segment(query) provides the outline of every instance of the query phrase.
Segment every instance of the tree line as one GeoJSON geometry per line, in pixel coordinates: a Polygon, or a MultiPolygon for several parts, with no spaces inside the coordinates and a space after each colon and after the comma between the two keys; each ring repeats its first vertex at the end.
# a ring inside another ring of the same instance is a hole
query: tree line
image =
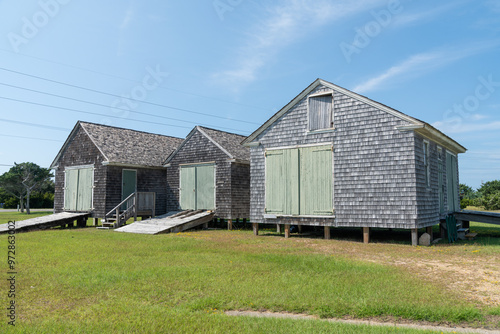
{"type": "Polygon", "coordinates": [[[14,162],[14,166],[7,172],[0,176],[0,203],[3,203],[3,208],[17,208],[19,204],[20,211],[30,213],[30,208],[52,208],[54,204],[54,191],[55,187],[53,179],[53,175],[49,168],[43,168],[34,163],[28,162],[18,164],[14,162]]]}
{"type": "Polygon", "coordinates": [[[500,180],[495,180],[493,181],[489,181],[485,183],[482,183],[481,187],[475,190],[468,186],[464,184],[460,184],[461,204],[461,208],[465,208],[469,206],[481,207],[487,210],[500,210],[500,180]]]}

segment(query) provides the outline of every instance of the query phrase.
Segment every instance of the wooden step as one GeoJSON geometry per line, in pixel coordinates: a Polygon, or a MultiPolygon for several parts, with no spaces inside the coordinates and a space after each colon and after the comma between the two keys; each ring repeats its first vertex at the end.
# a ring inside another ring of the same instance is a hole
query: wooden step
{"type": "Polygon", "coordinates": [[[463,240],[467,239],[466,238],[466,234],[470,233],[468,228],[460,228],[458,229],[457,230],[457,235],[458,239],[463,240]]]}
{"type": "Polygon", "coordinates": [[[476,238],[477,234],[478,233],[469,233],[465,235],[465,238],[469,240],[474,240],[476,238]]]}

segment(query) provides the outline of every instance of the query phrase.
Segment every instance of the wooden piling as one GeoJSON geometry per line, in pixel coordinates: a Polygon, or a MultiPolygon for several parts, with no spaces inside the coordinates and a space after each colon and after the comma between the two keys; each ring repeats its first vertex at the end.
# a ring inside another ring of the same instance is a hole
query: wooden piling
{"type": "Polygon", "coordinates": [[[259,227],[258,223],[252,223],[253,231],[254,235],[257,236],[258,236],[259,231],[259,227]]]}
{"type": "Polygon", "coordinates": [[[418,229],[411,229],[411,234],[412,246],[417,246],[418,244],[418,229]]]}
{"type": "Polygon", "coordinates": [[[227,222],[228,231],[229,230],[233,230],[233,226],[232,221],[230,218],[227,222]]]}
{"type": "Polygon", "coordinates": [[[363,241],[366,245],[367,244],[370,242],[370,228],[368,227],[363,227],[363,241]]]}
{"type": "Polygon", "coordinates": [[[327,240],[331,239],[330,238],[330,226],[324,226],[324,238],[327,240]]]}
{"type": "Polygon", "coordinates": [[[290,236],[290,224],[285,224],[285,238],[289,238],[290,236]]]}
{"type": "Polygon", "coordinates": [[[430,236],[430,242],[434,241],[433,240],[433,228],[434,227],[430,226],[426,228],[426,234],[427,232],[430,236]]]}

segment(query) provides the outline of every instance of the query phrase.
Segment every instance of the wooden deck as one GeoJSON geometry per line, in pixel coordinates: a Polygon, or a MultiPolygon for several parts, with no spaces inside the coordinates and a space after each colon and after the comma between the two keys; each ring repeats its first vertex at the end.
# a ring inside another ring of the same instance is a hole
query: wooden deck
{"type": "Polygon", "coordinates": [[[172,233],[181,232],[199,225],[210,222],[213,218],[214,212],[198,210],[200,211],[192,211],[172,212],[146,220],[140,221],[115,229],[118,232],[122,232],[144,234],[149,234],[153,235],[163,233],[172,233]]]}
{"type": "Polygon", "coordinates": [[[472,211],[464,210],[459,212],[455,212],[454,215],[457,220],[467,222],[471,221],[484,223],[500,225],[500,213],[487,212],[481,211],[472,211]]]}
{"type": "MultiPolygon", "coordinates": [[[[87,218],[90,216],[90,213],[74,213],[64,212],[45,216],[20,221],[16,221],[15,226],[15,231],[27,231],[32,230],[45,229],[57,226],[62,226],[72,224],[76,221],[78,226],[85,226],[87,218]]],[[[0,233],[9,233],[9,224],[0,224],[0,233]]]]}

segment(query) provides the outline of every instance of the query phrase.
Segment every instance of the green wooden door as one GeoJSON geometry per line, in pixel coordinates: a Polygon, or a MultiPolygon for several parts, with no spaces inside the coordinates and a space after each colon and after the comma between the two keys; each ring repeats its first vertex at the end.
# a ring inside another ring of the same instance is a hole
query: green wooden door
{"type": "Polygon", "coordinates": [[[272,214],[295,215],[299,215],[299,196],[299,149],[288,149],[286,150],[275,150],[266,152],[266,212],[272,214]]]}
{"type": "Polygon", "coordinates": [[[182,210],[195,210],[196,206],[196,170],[195,166],[182,166],[180,169],[180,206],[182,210]]]}
{"type": "Polygon", "coordinates": [[[319,146],[302,148],[266,151],[266,213],[281,215],[331,215],[333,211],[333,159],[331,146],[319,146]]]}
{"type": "Polygon", "coordinates": [[[92,209],[93,176],[93,168],[85,168],[67,169],[65,172],[65,200],[64,209],[68,211],[88,211],[92,209]]]}
{"type": "MultiPolygon", "coordinates": [[[[131,170],[126,169],[122,170],[122,201],[132,194],[132,193],[136,192],[137,186],[137,171],[135,170],[131,170]]],[[[126,204],[123,204],[121,209],[126,211],[126,204]]]]}
{"type": "Polygon", "coordinates": [[[70,169],[65,171],[65,196],[64,209],[70,211],[77,211],[78,182],[78,176],[79,174],[78,169],[70,169]]]}
{"type": "Polygon", "coordinates": [[[79,181],[77,201],[77,211],[87,211],[92,209],[92,202],[93,180],[93,168],[84,168],[79,170],[79,181]]]}
{"type": "Polygon", "coordinates": [[[209,165],[204,165],[196,166],[196,210],[215,210],[215,166],[212,164],[209,165]]]}
{"type": "Polygon", "coordinates": [[[182,210],[215,210],[215,164],[202,164],[200,165],[181,166],[180,171],[180,206],[182,210]]]}
{"type": "Polygon", "coordinates": [[[333,186],[332,151],[331,146],[300,148],[300,215],[329,215],[333,214],[333,186]]]}
{"type": "Polygon", "coordinates": [[[285,199],[286,195],[284,167],[284,150],[277,150],[275,151],[270,151],[266,153],[266,189],[265,193],[266,197],[266,213],[275,214],[285,214],[285,199]]]}
{"type": "Polygon", "coordinates": [[[454,211],[459,211],[458,198],[458,185],[457,158],[453,155],[447,152],[446,157],[447,179],[447,194],[448,210],[449,212],[454,211]]]}

